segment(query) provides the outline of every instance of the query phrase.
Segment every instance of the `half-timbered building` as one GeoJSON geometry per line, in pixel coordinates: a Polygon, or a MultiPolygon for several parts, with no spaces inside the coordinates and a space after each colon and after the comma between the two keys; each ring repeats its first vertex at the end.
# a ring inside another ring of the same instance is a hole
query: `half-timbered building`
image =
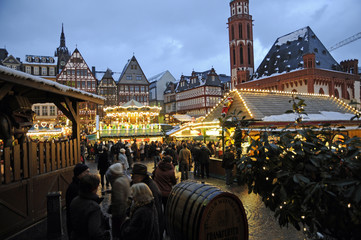
{"type": "Polygon", "coordinates": [[[98,114],[101,120],[105,115],[105,113],[103,110],[104,108],[118,105],[118,104],[117,83],[115,81],[113,77],[112,70],[108,68],[98,84],[97,93],[99,95],[105,98],[106,99],[104,103],[104,105],[99,105],[98,108],[98,114]]]}
{"type": "Polygon", "coordinates": [[[197,72],[193,71],[191,76],[186,76],[182,75],[177,86],[176,91],[176,110],[178,114],[185,114],[189,115],[193,117],[198,117],[203,116],[209,112],[220,100],[222,97],[222,84],[217,74],[213,67],[212,69],[204,72],[197,72]]]}
{"type": "MultiPolygon", "coordinates": [[[[76,48],[68,61],[60,73],[57,77],[57,82],[61,83],[65,85],[79,89],[93,94],[97,94],[97,81],[78,49],[76,48]]],[[[87,128],[89,129],[95,126],[95,119],[97,107],[94,103],[85,102],[80,104],[80,108],[79,112],[80,116],[81,124],[85,129],[87,128]]]]}

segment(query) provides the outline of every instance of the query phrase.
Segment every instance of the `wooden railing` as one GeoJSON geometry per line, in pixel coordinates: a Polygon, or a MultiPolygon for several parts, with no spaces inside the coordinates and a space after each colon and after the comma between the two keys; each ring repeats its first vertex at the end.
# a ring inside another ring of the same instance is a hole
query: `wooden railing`
{"type": "Polygon", "coordinates": [[[54,142],[28,142],[5,148],[1,151],[0,156],[1,165],[0,172],[0,185],[2,185],[24,180],[29,178],[61,169],[74,165],[80,161],[77,145],[77,139],[73,139],[68,141],[54,142]]]}

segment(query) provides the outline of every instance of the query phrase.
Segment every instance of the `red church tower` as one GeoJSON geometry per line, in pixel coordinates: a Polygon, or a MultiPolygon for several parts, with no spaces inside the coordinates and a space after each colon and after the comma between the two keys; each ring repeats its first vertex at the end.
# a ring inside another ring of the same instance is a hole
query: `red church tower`
{"type": "Polygon", "coordinates": [[[253,37],[252,17],[249,13],[249,0],[231,0],[230,3],[231,16],[228,20],[230,53],[231,75],[232,89],[236,88],[240,84],[249,80],[254,71],[253,37]]]}

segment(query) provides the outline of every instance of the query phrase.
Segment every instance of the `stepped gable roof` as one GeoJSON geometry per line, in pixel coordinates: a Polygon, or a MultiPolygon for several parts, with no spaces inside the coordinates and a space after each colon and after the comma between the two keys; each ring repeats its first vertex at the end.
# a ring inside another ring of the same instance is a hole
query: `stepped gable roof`
{"type": "Polygon", "coordinates": [[[149,83],[156,82],[160,80],[164,75],[166,72],[167,74],[167,70],[165,71],[160,73],[152,77],[151,77],[148,79],[149,83]]]}
{"type": "Polygon", "coordinates": [[[144,105],[137,101],[133,99],[128,102],[122,105],[122,107],[135,107],[133,106],[138,107],[143,107],[144,105]]]}
{"type": "Polygon", "coordinates": [[[303,69],[303,55],[309,53],[315,53],[316,68],[324,69],[342,71],[340,66],[331,55],[309,26],[306,27],[298,30],[278,38],[275,42],[255,73],[253,78],[255,79],[280,73],[284,73],[298,69],[303,69]]]}
{"type": "Polygon", "coordinates": [[[258,90],[242,89],[232,91],[208,114],[206,116],[203,120],[203,122],[212,122],[220,118],[224,104],[228,97],[233,98],[233,101],[228,111],[228,115],[235,111],[236,115],[240,111],[242,111],[238,118],[246,117],[246,119],[253,119],[256,121],[271,122],[294,122],[297,117],[295,114],[291,113],[286,114],[285,111],[293,109],[293,101],[289,102],[292,98],[293,95],[303,99],[307,106],[304,107],[305,111],[308,115],[303,115],[303,121],[320,121],[324,122],[335,121],[349,121],[357,112],[353,107],[336,98],[327,96],[328,95],[293,93],[289,92],[258,90]]]}

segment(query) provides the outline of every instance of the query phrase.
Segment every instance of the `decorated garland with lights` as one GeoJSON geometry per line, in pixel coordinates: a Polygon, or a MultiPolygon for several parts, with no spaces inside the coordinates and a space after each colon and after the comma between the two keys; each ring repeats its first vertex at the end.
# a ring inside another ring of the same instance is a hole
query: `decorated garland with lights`
{"type": "MultiPolygon", "coordinates": [[[[296,229],[304,231],[307,236],[316,240],[320,235],[329,236],[339,239],[359,239],[361,232],[360,228],[361,220],[361,139],[356,137],[350,138],[339,130],[343,128],[336,129],[329,126],[306,127],[302,123],[302,118],[300,117],[295,120],[292,131],[287,127],[281,131],[273,132],[271,128],[262,130],[255,136],[249,136],[247,120],[242,119],[236,123],[236,130],[234,139],[238,154],[237,164],[239,184],[247,184],[249,193],[259,194],[266,206],[275,212],[275,216],[281,226],[293,225],[296,229]],[[242,151],[241,146],[243,142],[248,137],[252,138],[246,154],[241,155],[242,151]]],[[[293,97],[293,112],[301,116],[303,112],[304,101],[293,97]]]]}

